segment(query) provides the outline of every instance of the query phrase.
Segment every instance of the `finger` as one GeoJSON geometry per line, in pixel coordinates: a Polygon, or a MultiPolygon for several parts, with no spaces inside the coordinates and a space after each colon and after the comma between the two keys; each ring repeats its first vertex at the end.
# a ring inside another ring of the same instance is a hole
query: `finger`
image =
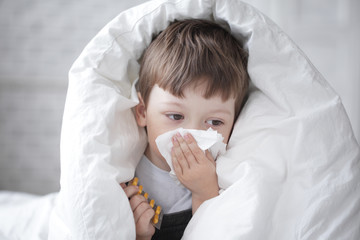
{"type": "Polygon", "coordinates": [[[147,234],[151,236],[154,234],[155,230],[154,226],[151,224],[151,220],[155,213],[153,209],[151,208],[145,210],[136,222],[136,227],[137,231],[144,233],[149,233],[147,234]]]}
{"type": "Polygon", "coordinates": [[[137,211],[136,210],[143,202],[148,203],[144,196],[138,194],[133,196],[130,199],[130,205],[133,212],[137,211]]]}
{"type": "Polygon", "coordinates": [[[204,156],[206,156],[207,157],[203,150],[199,147],[194,137],[190,134],[186,134],[184,137],[185,140],[192,154],[198,163],[199,163],[204,160],[205,160],[204,156]]]}
{"type": "Polygon", "coordinates": [[[122,189],[126,188],[127,185],[124,183],[120,183],[120,185],[122,188],[122,189]]]}
{"type": "Polygon", "coordinates": [[[176,136],[175,135],[172,139],[173,145],[173,150],[177,160],[182,169],[182,171],[186,171],[184,170],[189,169],[189,165],[187,160],[184,155],[176,136]]]}
{"type": "Polygon", "coordinates": [[[197,163],[197,161],[191,150],[188,145],[188,142],[197,145],[196,142],[197,141],[191,141],[192,139],[192,137],[190,133],[186,133],[184,137],[184,138],[178,133],[176,135],[176,139],[178,140],[180,147],[187,161],[190,166],[195,163],[197,163]],[[186,141],[184,140],[185,137],[186,141]]]}
{"type": "Polygon", "coordinates": [[[136,194],[138,193],[139,189],[139,187],[137,186],[129,185],[131,186],[127,186],[124,188],[123,189],[127,197],[130,198],[136,194]]]}
{"type": "MultiPolygon", "coordinates": [[[[153,213],[152,216],[150,216],[149,221],[149,223],[151,218],[155,213],[153,209],[151,207],[147,201],[142,201],[137,207],[133,213],[134,213],[134,217],[136,224],[139,220],[139,219],[143,217],[142,215],[147,212],[148,212],[153,213]],[[153,211],[148,211],[148,210],[152,210],[153,211]]],[[[148,213],[147,214],[146,216],[151,215],[148,213]]]]}
{"type": "Polygon", "coordinates": [[[172,160],[172,164],[176,175],[178,176],[179,174],[182,175],[183,173],[182,169],[176,157],[174,149],[173,148],[171,152],[172,160]]]}

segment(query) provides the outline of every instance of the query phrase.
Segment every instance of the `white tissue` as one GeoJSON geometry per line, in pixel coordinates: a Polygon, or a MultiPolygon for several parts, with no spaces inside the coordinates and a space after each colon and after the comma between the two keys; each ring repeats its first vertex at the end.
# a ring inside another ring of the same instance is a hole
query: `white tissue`
{"type": "Polygon", "coordinates": [[[210,128],[206,131],[202,130],[188,129],[179,128],[174,130],[167,132],[157,137],[155,141],[160,152],[172,170],[169,173],[171,177],[173,177],[176,182],[179,182],[177,178],[173,168],[171,154],[171,150],[173,146],[171,139],[175,134],[179,132],[183,137],[186,133],[190,133],[195,139],[200,149],[204,150],[209,150],[213,158],[216,159],[219,154],[225,153],[226,149],[226,145],[223,141],[222,135],[216,131],[210,128]]]}

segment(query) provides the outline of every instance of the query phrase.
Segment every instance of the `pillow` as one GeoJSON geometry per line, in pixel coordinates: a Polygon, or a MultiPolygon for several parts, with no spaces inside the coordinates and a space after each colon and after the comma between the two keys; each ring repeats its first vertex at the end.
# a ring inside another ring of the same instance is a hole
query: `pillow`
{"type": "Polygon", "coordinates": [[[359,239],[360,211],[360,197],[359,149],[340,99],[303,53],[271,20],[249,5],[236,0],[161,0],[151,1],[122,13],[103,28],[86,47],[69,72],[69,85],[64,114],[61,143],[61,189],[56,206],[51,217],[49,239],[135,239],[135,226],[128,200],[118,183],[130,180],[133,176],[135,167],[146,147],[146,132],[137,126],[132,109],[138,102],[133,85],[138,76],[140,57],[154,35],[166,28],[174,19],[200,18],[212,20],[228,28],[249,52],[248,70],[251,80],[249,99],[236,123],[225,154],[217,158],[217,169],[222,195],[204,202],[194,215],[184,234],[184,239],[245,239],[359,239]]]}

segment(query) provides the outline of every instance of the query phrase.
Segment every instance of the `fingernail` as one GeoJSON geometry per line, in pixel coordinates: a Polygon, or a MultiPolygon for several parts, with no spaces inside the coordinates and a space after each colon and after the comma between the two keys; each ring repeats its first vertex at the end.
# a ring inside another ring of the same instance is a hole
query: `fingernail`
{"type": "Polygon", "coordinates": [[[186,135],[185,133],[184,139],[188,141],[190,141],[191,140],[190,135],[188,132],[186,135]]]}
{"type": "Polygon", "coordinates": [[[177,137],[182,137],[180,133],[178,131],[176,134],[177,137]]]}

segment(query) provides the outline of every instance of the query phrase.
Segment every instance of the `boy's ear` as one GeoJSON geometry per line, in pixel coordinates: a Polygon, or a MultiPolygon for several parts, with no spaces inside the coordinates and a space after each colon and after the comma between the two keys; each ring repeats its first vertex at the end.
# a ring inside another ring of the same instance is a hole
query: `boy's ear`
{"type": "Polygon", "coordinates": [[[145,127],[146,125],[146,107],[144,102],[140,94],[138,92],[139,104],[135,106],[135,115],[137,123],[140,127],[145,127]]]}

